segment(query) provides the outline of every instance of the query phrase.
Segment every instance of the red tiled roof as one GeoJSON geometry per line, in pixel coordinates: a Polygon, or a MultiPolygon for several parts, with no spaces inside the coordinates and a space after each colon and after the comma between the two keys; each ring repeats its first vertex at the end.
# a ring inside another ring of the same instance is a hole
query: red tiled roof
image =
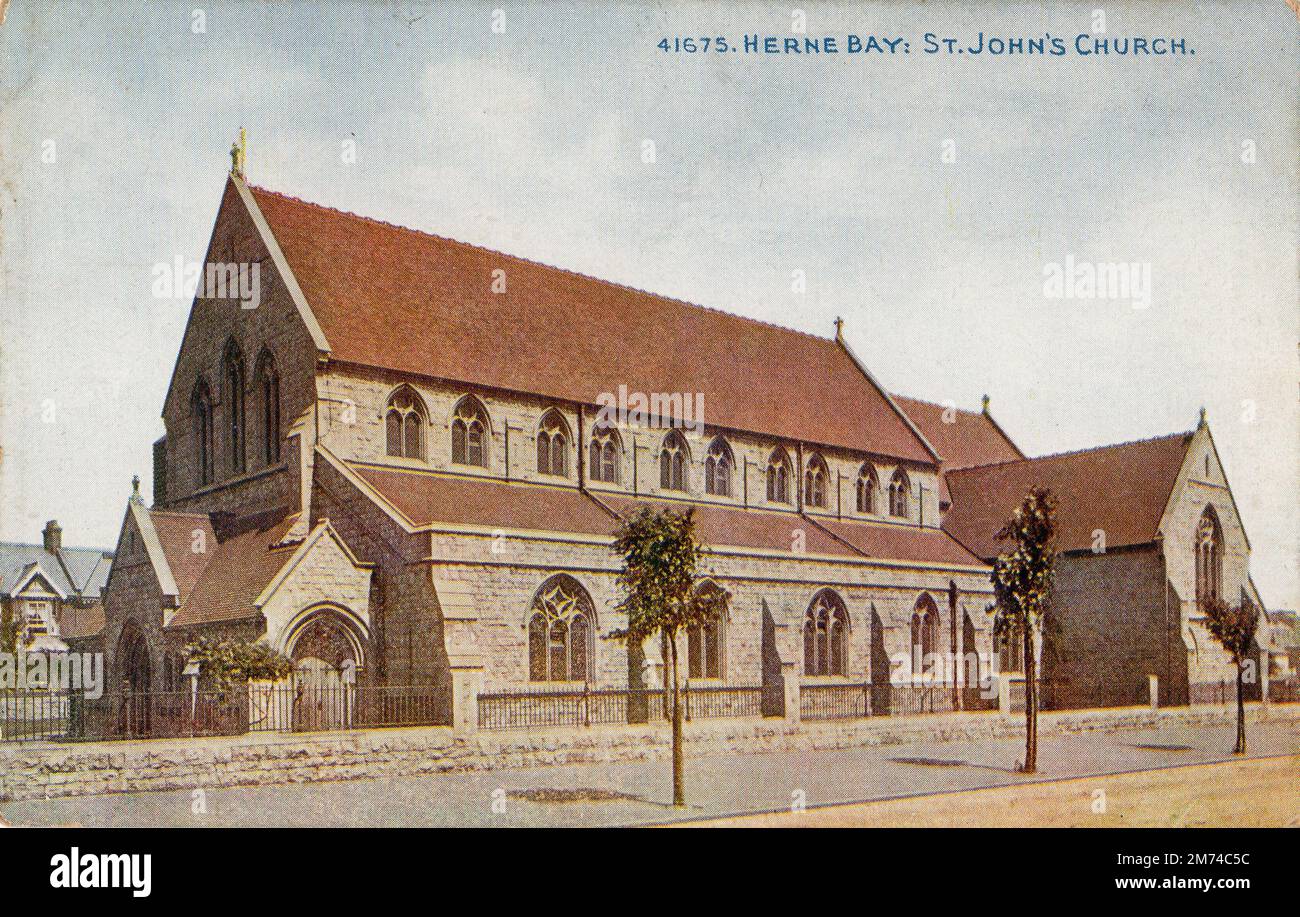
{"type": "Polygon", "coordinates": [[[298,515],[280,510],[243,518],[231,527],[234,533],[218,544],[184,604],[178,610],[169,623],[170,627],[238,620],[254,616],[257,612],[252,603],[292,555],[297,544],[277,548],[298,515]]]}
{"type": "Polygon", "coordinates": [[[852,520],[834,520],[824,521],[818,516],[819,522],[869,556],[877,558],[923,560],[930,563],[976,565],[981,562],[941,528],[875,523],[852,520]]]}
{"type": "Polygon", "coordinates": [[[612,536],[619,522],[601,503],[622,516],[648,505],[695,506],[698,536],[706,545],[791,551],[796,530],[803,531],[805,553],[857,557],[863,554],[882,559],[975,565],[979,562],[942,530],[816,517],[816,522],[795,513],[665,501],[598,492],[599,501],[573,487],[537,485],[352,464],[352,468],[416,526],[441,523],[612,536]]]}
{"type": "Polygon", "coordinates": [[[1018,460],[1026,457],[988,415],[982,412],[953,409],[950,416],[953,422],[945,422],[944,415],[947,410],[944,406],[894,394],[894,399],[944,460],[944,467],[950,469],[1018,460]]]}
{"type": "Polygon", "coordinates": [[[1104,530],[1107,548],[1149,543],[1154,539],[1193,434],[1188,432],[1140,441],[1032,459],[950,471],[946,475],[953,502],[943,521],[944,528],[974,553],[988,560],[1007,548],[994,537],[1033,486],[1049,487],[1057,499],[1058,551],[1090,550],[1095,529],[1104,530]]]}
{"type": "Polygon", "coordinates": [[[837,342],[642,291],[448,239],[322,207],[259,188],[250,191],[280,245],[336,360],[590,404],[624,384],[632,393],[704,393],[704,420],[712,425],[930,463],[930,453],[837,342]],[[491,292],[495,270],[505,270],[506,293],[491,292]]]}
{"type": "Polygon", "coordinates": [[[180,603],[184,603],[203,571],[217,546],[217,539],[207,515],[161,511],[150,511],[150,516],[178,590],[180,603]],[[195,552],[196,532],[202,532],[203,552],[195,552]]]}

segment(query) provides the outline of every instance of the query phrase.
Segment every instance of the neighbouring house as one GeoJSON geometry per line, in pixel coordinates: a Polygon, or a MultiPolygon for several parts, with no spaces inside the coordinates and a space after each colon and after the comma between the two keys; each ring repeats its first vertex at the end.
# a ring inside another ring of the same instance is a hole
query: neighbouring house
{"type": "Polygon", "coordinates": [[[0,542],[0,622],[15,629],[18,645],[32,652],[95,651],[104,620],[101,592],[107,581],[113,553],[101,549],[64,547],[62,529],[54,519],[46,523],[40,544],[0,542]]]}

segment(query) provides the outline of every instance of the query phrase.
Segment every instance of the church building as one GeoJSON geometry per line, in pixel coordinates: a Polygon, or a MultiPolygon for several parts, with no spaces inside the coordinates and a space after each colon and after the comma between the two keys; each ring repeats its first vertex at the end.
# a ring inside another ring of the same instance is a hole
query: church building
{"type": "MultiPolygon", "coordinates": [[[[180,687],[187,643],[202,634],[262,638],[294,660],[301,677],[325,683],[430,687],[446,723],[473,720],[478,694],[566,688],[613,689],[659,684],[659,650],[626,645],[612,538],[622,519],[643,506],[693,507],[706,553],[704,586],[727,598],[717,618],[683,636],[680,650],[692,686],[763,686],[765,713],[799,708],[799,691],[835,684],[887,684],[902,658],[914,659],[918,676],[932,652],[985,660],[957,676],[972,685],[991,661],[991,533],[1035,480],[1074,486],[1080,478],[1054,478],[1055,459],[1028,460],[985,411],[959,411],[891,395],[842,339],[805,334],[311,203],[247,184],[237,167],[225,185],[204,263],[259,271],[257,303],[203,289],[196,296],[162,409],[166,435],[155,444],[152,505],[137,492],[128,502],[104,602],[108,682],[138,690],[180,687]],[[653,406],[646,416],[606,409],[612,402],[653,406]]],[[[1157,452],[1148,489],[1128,504],[1113,486],[1071,491],[1065,532],[1072,559],[1094,528],[1109,529],[1108,552],[1061,577],[1068,589],[1096,590],[1087,606],[1121,626],[1150,630],[1171,662],[1153,671],[1182,686],[1218,656],[1195,625],[1192,580],[1205,562],[1223,595],[1248,589],[1247,544],[1205,426],[1157,452]],[[1130,565],[1145,577],[1139,585],[1111,586],[1111,572],[1130,565]],[[1217,554],[1201,559],[1202,515],[1211,521],[1217,554]]],[[[1096,645],[1064,657],[1084,703],[1130,700],[1092,684],[1092,665],[1106,680],[1105,629],[1082,621],[1062,633],[1096,645]]],[[[1123,657],[1129,681],[1160,660],[1146,635],[1123,657]]],[[[1148,461],[1117,448],[1112,464],[1148,461]]]]}

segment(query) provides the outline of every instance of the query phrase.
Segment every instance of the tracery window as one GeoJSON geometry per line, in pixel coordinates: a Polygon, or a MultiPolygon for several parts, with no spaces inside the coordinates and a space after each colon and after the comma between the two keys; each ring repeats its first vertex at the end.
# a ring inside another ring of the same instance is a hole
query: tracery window
{"type": "Polygon", "coordinates": [[[567,424],[557,410],[552,409],[543,416],[537,436],[537,465],[539,474],[561,476],[567,477],[568,473],[567,465],[569,437],[567,424]]]}
{"type": "Polygon", "coordinates": [[[685,440],[679,431],[671,430],[665,438],[660,453],[660,488],[664,490],[686,491],[688,487],[687,464],[690,458],[685,440]]]}
{"type": "Polygon", "coordinates": [[[869,463],[864,463],[859,472],[856,484],[856,508],[859,513],[876,514],[876,493],[878,489],[878,479],[873,466],[869,463]]]}
{"type": "Polygon", "coordinates": [[[619,469],[621,462],[621,443],[617,431],[611,427],[598,425],[593,427],[589,449],[589,475],[592,480],[612,484],[619,483],[619,469]]]}
{"type": "Polygon", "coordinates": [[[779,447],[771,453],[766,471],[767,502],[790,503],[789,487],[792,474],[791,465],[788,455],[783,448],[779,447]]]}
{"type": "Polygon", "coordinates": [[[1210,601],[1220,599],[1223,593],[1223,540],[1222,529],[1216,512],[1212,506],[1207,505],[1198,522],[1195,541],[1196,559],[1196,594],[1198,602],[1204,604],[1210,601]]]}
{"type": "Polygon", "coordinates": [[[894,473],[889,484],[889,498],[890,514],[895,517],[908,518],[909,514],[910,481],[905,471],[899,467],[894,473]]]}
{"type": "Polygon", "coordinates": [[[829,471],[821,455],[815,454],[808,461],[804,476],[804,496],[803,501],[805,505],[821,508],[827,508],[829,471]]]}
{"type": "Polygon", "coordinates": [[[725,439],[719,436],[712,442],[705,460],[705,490],[707,494],[727,497],[731,496],[735,464],[733,453],[725,439]]]}
{"type": "Polygon", "coordinates": [[[386,451],[389,456],[423,460],[425,456],[425,439],[424,432],[427,422],[424,405],[418,394],[408,386],[402,386],[389,397],[385,411],[386,451]]]}
{"type": "Polygon", "coordinates": [[[548,579],[538,590],[533,600],[528,627],[529,677],[531,681],[590,681],[590,667],[594,622],[594,611],[590,597],[584,588],[572,577],[562,574],[548,579]]]}
{"type": "Polygon", "coordinates": [[[488,416],[486,410],[477,398],[467,395],[460,400],[455,409],[451,426],[452,440],[452,462],[457,464],[487,467],[487,458],[488,416]]]}
{"type": "Polygon", "coordinates": [[[687,629],[688,677],[693,678],[725,678],[723,633],[725,614],[725,593],[715,584],[706,581],[696,593],[709,599],[710,609],[704,621],[694,624],[687,629]]]}
{"type": "Polygon", "coordinates": [[[933,598],[924,593],[917,601],[911,620],[912,670],[914,675],[928,674],[933,672],[935,659],[932,654],[938,652],[938,610],[933,598]]]}
{"type": "Polygon", "coordinates": [[[841,599],[833,590],[823,589],[815,596],[805,616],[803,637],[804,641],[804,674],[812,676],[845,675],[847,663],[847,636],[849,621],[847,612],[841,599]]]}

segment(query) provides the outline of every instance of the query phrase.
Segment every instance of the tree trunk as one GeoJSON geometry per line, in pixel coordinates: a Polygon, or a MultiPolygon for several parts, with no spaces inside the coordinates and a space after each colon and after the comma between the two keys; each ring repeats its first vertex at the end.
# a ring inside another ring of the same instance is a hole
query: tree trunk
{"type": "Polygon", "coordinates": [[[1036,662],[1033,646],[1032,629],[1026,620],[1023,630],[1023,643],[1025,687],[1026,744],[1025,757],[1022,769],[1024,773],[1036,773],[1037,737],[1037,689],[1036,662]]]}
{"type": "Polygon", "coordinates": [[[672,687],[672,755],[673,779],[673,805],[680,807],[685,806],[684,777],[683,714],[681,702],[677,647],[674,634],[671,638],[672,687]]]}
{"type": "Polygon", "coordinates": [[[1233,754],[1246,754],[1245,716],[1243,691],[1244,687],[1243,666],[1238,661],[1236,678],[1237,696],[1237,723],[1236,742],[1233,754]]]}

